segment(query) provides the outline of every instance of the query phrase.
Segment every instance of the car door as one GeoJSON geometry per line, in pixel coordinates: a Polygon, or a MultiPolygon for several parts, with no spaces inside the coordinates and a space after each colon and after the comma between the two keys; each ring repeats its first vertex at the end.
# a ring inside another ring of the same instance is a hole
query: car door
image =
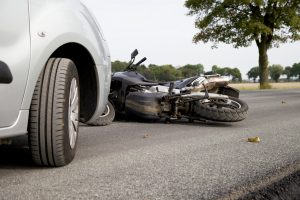
{"type": "Polygon", "coordinates": [[[8,127],[14,124],[17,120],[22,101],[27,80],[30,63],[30,38],[28,4],[28,0],[1,0],[0,3],[0,73],[0,127],[8,127]]]}

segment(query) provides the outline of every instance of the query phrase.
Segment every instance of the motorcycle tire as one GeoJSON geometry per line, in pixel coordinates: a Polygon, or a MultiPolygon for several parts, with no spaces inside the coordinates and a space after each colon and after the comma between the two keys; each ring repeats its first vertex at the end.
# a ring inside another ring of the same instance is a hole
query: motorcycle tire
{"type": "Polygon", "coordinates": [[[105,126],[111,124],[115,117],[115,111],[114,107],[111,102],[108,102],[108,103],[104,112],[101,116],[100,116],[94,121],[90,123],[89,124],[89,125],[94,126],[105,126]]]}
{"type": "Polygon", "coordinates": [[[229,99],[224,103],[225,102],[220,103],[211,100],[207,102],[203,101],[198,101],[193,103],[193,114],[196,118],[197,117],[203,118],[209,120],[223,122],[236,122],[244,120],[246,118],[248,109],[248,105],[243,101],[239,99],[233,97],[229,97],[229,99]]]}

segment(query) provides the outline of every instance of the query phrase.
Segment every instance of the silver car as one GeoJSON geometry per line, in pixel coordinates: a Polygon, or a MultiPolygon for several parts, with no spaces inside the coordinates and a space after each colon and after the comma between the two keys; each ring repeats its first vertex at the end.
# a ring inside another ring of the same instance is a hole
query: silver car
{"type": "Polygon", "coordinates": [[[43,166],[64,166],[73,160],[77,145],[79,121],[89,124],[95,124],[105,110],[110,86],[111,72],[110,57],[106,41],[97,22],[86,7],[78,0],[1,0],[0,5],[0,136],[0,142],[10,137],[28,134],[30,148],[34,162],[43,166]]]}

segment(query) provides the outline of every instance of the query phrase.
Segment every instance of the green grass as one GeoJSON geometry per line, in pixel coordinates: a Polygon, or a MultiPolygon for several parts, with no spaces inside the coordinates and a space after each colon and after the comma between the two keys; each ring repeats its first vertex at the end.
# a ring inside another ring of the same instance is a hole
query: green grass
{"type": "MultiPolygon", "coordinates": [[[[270,83],[271,87],[271,89],[300,89],[300,82],[286,82],[282,83],[270,83]]],[[[230,86],[237,89],[242,90],[258,90],[259,88],[259,83],[231,83],[230,86]]]]}

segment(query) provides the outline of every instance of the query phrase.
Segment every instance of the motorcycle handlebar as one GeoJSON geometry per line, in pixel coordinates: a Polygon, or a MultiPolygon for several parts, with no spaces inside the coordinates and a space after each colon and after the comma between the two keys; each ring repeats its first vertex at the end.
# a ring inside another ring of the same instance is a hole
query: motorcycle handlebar
{"type": "Polygon", "coordinates": [[[144,58],[139,61],[139,62],[134,65],[137,66],[138,66],[147,60],[147,58],[145,56],[144,58]]]}

